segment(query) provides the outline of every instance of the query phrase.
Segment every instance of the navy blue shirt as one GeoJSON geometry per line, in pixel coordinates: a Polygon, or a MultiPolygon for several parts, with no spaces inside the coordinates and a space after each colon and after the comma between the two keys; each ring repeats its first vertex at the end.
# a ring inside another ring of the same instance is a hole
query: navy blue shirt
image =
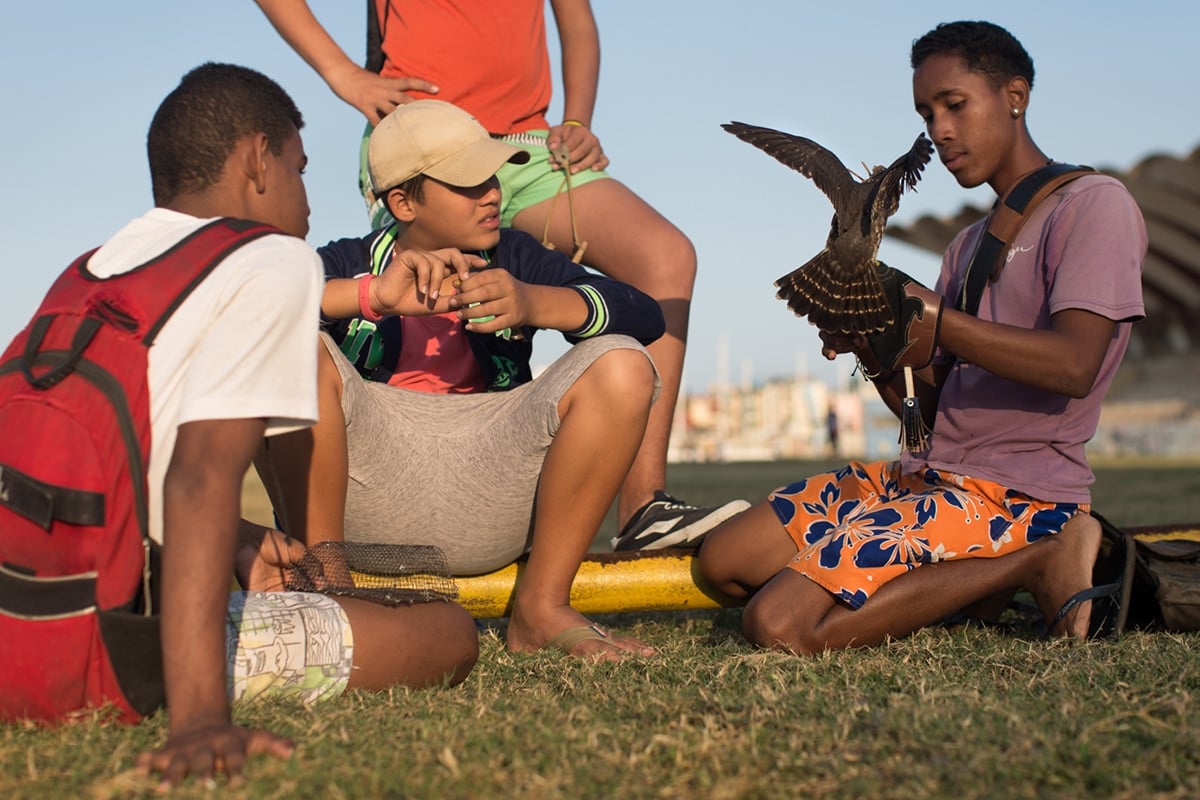
{"type": "MultiPolygon", "coordinates": [[[[560,252],[545,248],[536,239],[521,231],[505,228],[496,247],[483,255],[490,263],[487,268],[504,268],[522,283],[574,288],[589,306],[588,320],[578,329],[562,333],[572,343],[603,334],[626,334],[646,346],[664,334],[665,324],[661,308],[655,300],[630,285],[601,276],[576,264],[560,252]]],[[[321,328],[329,333],[364,377],[385,383],[395,371],[401,348],[402,327],[398,316],[389,316],[375,323],[360,317],[333,319],[322,316],[321,328]]],[[[488,391],[506,391],[531,380],[532,339],[538,328],[527,327],[507,339],[492,333],[465,332],[483,374],[488,391]]],[[[390,262],[396,231],[394,225],[363,237],[336,240],[318,249],[324,265],[326,279],[353,278],[370,273],[378,274],[390,262]]]]}

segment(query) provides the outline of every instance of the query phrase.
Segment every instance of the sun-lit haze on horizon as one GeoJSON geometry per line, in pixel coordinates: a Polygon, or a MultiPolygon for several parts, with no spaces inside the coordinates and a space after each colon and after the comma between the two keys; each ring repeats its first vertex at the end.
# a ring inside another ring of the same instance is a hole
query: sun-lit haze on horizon
{"type": "MultiPolygon", "coordinates": [[[[1010,29],[1032,54],[1037,73],[1027,118],[1035,140],[1053,158],[1126,171],[1153,152],[1184,157],[1200,144],[1195,76],[1200,74],[1200,6],[1183,2],[1149,3],[943,2],[814,4],[779,0],[739,3],[595,1],[593,7],[601,33],[602,69],[594,128],[611,160],[610,174],[628,184],[691,237],[700,256],[684,382],[695,392],[720,380],[746,384],[804,373],[831,380],[848,376],[850,364],[822,360],[815,330],[774,298],[773,280],[813,256],[824,244],[833,208],[813,183],[719,128],[733,119],[811,137],[831,149],[849,166],[888,163],[907,149],[923,125],[911,106],[910,43],[942,20],[987,18],[1010,29]]],[[[72,260],[152,205],[144,138],[153,110],[187,70],[207,60],[252,66],[275,79],[294,97],[304,114],[312,245],[366,232],[366,216],[356,185],[358,140],[365,120],[337,98],[279,37],[251,0],[220,0],[188,4],[143,0],[106,4],[74,1],[63,4],[7,3],[0,11],[0,60],[5,118],[0,134],[4,178],[0,186],[7,252],[0,268],[0,339],[5,344],[27,322],[52,279],[72,260]]],[[[904,194],[895,221],[955,213],[963,203],[986,205],[994,198],[986,187],[963,190],[934,158],[914,193],[904,194]]],[[[314,0],[312,10],[353,58],[363,53],[365,2],[314,0]]],[[[880,257],[928,283],[937,275],[937,256],[885,238],[880,257]]],[[[565,348],[556,332],[541,333],[534,361],[547,362],[565,348]]],[[[562,115],[558,83],[550,119],[562,115]]],[[[551,41],[551,60],[557,71],[557,44],[551,41]]]]}

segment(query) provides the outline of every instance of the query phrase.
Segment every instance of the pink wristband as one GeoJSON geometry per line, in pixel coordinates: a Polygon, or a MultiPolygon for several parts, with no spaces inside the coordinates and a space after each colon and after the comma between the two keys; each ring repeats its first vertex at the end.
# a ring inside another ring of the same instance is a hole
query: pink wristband
{"type": "Polygon", "coordinates": [[[375,312],[371,307],[369,301],[369,286],[376,276],[370,273],[359,279],[358,286],[358,297],[360,316],[369,321],[376,322],[383,319],[383,315],[375,312]]]}

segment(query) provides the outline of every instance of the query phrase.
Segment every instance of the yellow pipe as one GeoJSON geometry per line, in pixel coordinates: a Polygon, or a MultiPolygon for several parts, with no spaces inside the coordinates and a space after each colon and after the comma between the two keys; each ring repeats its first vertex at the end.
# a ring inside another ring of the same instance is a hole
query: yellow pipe
{"type": "MultiPolygon", "coordinates": [[[[738,606],[743,602],[727,596],[710,587],[700,575],[693,554],[682,551],[655,551],[591,555],[583,561],[573,583],[570,597],[572,607],[584,614],[704,609],[738,606]]],[[[523,559],[497,571],[477,576],[454,578],[459,590],[458,602],[477,618],[493,618],[507,616],[510,612],[514,587],[525,565],[523,559]]]]}
{"type": "Polygon", "coordinates": [[[1138,541],[1155,542],[1160,541],[1181,540],[1200,541],[1200,525],[1192,524],[1185,525],[1163,526],[1129,529],[1138,541]]]}
{"type": "MultiPolygon", "coordinates": [[[[744,601],[725,595],[708,585],[701,575],[693,553],[685,550],[661,550],[621,553],[590,554],[582,563],[572,584],[570,603],[583,614],[691,610],[741,606],[744,601]]],[[[475,576],[452,578],[458,589],[457,601],[476,618],[497,618],[509,615],[515,586],[526,565],[523,559],[493,572],[475,576]]],[[[1174,525],[1126,529],[1140,540],[1150,541],[1169,539],[1200,539],[1200,524],[1174,525]]]]}

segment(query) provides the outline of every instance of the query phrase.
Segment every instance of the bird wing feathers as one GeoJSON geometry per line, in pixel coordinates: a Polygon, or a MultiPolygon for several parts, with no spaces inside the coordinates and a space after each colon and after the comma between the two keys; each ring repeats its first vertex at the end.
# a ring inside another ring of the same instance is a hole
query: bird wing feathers
{"type": "Polygon", "coordinates": [[[872,176],[870,180],[876,182],[878,187],[872,199],[872,215],[879,219],[885,219],[895,213],[898,208],[900,195],[905,190],[914,189],[924,168],[930,161],[933,149],[932,143],[923,135],[919,135],[908,152],[898,158],[884,170],[872,176]]]}
{"type": "Polygon", "coordinates": [[[811,179],[830,200],[837,209],[841,209],[847,188],[857,183],[853,176],[837,156],[815,141],[769,128],[751,125],[735,121],[721,125],[723,129],[740,139],[758,148],[785,165],[811,179]]]}
{"type": "Polygon", "coordinates": [[[915,186],[933,151],[931,142],[921,134],[910,149],[885,169],[878,168],[865,180],[859,181],[832,152],[810,139],[763,127],[732,121],[721,128],[772,156],[780,162],[811,179],[833,204],[835,213],[827,247],[803,265],[775,281],[778,294],[798,316],[805,316],[823,330],[866,333],[883,330],[893,319],[876,270],[875,253],[886,219],[898,209],[900,193],[915,186]],[[857,220],[860,229],[855,236],[850,228],[857,220]]]}

